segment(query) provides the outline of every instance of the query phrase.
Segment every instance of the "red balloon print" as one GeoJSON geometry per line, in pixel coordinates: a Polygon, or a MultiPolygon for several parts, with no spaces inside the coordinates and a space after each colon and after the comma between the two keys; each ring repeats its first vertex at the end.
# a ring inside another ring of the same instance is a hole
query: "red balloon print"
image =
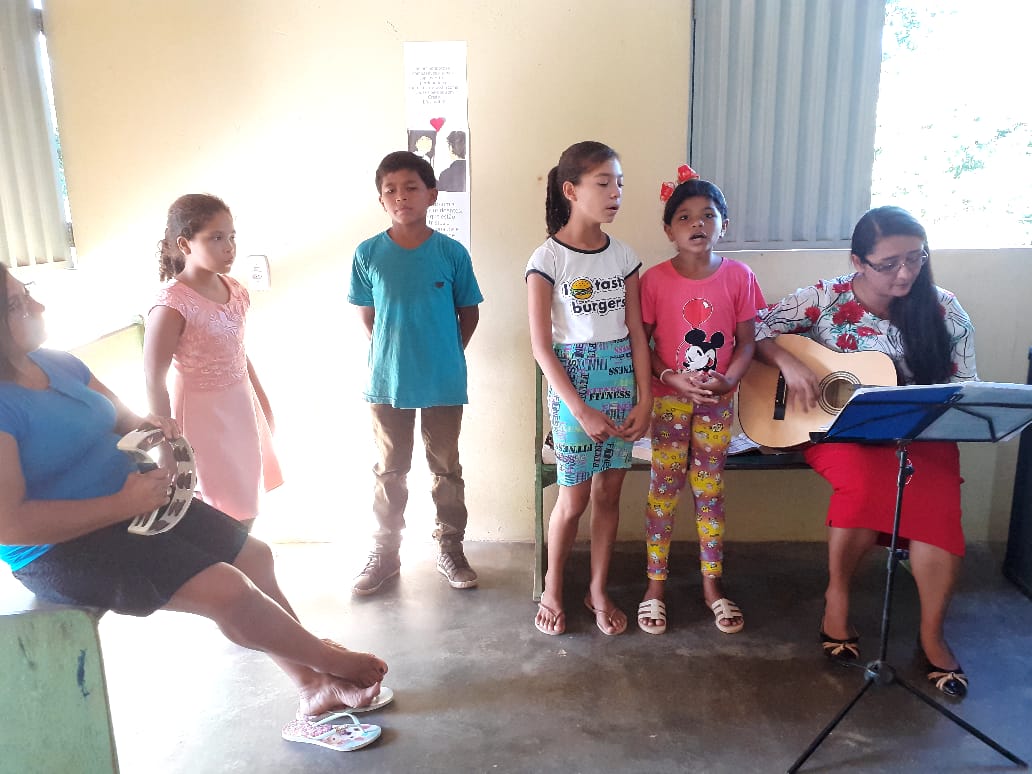
{"type": "Polygon", "coordinates": [[[683,318],[695,328],[700,328],[705,321],[709,319],[713,312],[713,308],[711,303],[705,299],[701,298],[694,298],[686,303],[683,308],[683,318]]]}

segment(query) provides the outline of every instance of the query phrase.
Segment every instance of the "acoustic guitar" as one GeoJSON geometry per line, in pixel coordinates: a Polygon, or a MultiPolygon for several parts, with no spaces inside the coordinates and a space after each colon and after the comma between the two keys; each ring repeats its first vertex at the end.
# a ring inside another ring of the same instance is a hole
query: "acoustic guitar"
{"type": "Polygon", "coordinates": [[[787,386],[780,370],[754,359],[740,384],[738,414],[742,429],[749,438],[762,446],[784,448],[810,442],[810,433],[826,429],[842,409],[856,387],[862,386],[894,386],[898,383],[895,367],[889,355],[876,351],[844,353],[835,352],[803,335],[781,335],[775,342],[792,353],[817,375],[819,382],[818,407],[808,410],[789,403],[787,386]]]}

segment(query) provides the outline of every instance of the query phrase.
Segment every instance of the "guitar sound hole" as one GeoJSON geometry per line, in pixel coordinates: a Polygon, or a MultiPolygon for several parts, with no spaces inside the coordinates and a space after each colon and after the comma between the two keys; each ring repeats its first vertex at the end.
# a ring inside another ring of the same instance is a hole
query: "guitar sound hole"
{"type": "Polygon", "coordinates": [[[830,414],[838,414],[849,399],[859,382],[854,375],[844,372],[835,372],[828,375],[822,380],[819,401],[822,409],[830,414]]]}

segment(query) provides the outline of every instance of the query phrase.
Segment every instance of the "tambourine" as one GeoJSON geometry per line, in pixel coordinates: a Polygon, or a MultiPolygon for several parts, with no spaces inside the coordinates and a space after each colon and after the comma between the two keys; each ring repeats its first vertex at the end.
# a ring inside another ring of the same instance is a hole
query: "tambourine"
{"type": "MultiPolygon", "coordinates": [[[[168,442],[176,468],[170,488],[170,501],[152,512],[137,515],[128,527],[130,533],[141,535],[155,535],[168,531],[178,523],[185,514],[191,502],[196,484],[195,461],[192,446],[181,436],[168,442]]],[[[117,448],[131,456],[141,471],[152,470],[158,466],[147,452],[166,440],[160,427],[132,431],[119,440],[117,448]]]]}

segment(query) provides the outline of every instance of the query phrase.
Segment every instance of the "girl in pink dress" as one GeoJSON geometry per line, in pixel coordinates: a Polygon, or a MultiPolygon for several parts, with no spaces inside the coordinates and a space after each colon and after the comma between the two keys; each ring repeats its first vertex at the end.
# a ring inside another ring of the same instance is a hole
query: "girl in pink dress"
{"type": "Polygon", "coordinates": [[[283,482],[271,442],[273,418],[267,397],[244,350],[245,318],[250,302],[246,289],[228,275],[236,254],[235,233],[231,211],[221,199],[207,194],[192,194],[178,198],[169,209],[165,236],[159,244],[159,276],[162,281],[173,280],[163,287],[149,313],[144,346],[145,371],[151,412],[175,418],[194,449],[199,495],[206,502],[250,527],[258,514],[260,489],[270,490],[283,482]]]}

